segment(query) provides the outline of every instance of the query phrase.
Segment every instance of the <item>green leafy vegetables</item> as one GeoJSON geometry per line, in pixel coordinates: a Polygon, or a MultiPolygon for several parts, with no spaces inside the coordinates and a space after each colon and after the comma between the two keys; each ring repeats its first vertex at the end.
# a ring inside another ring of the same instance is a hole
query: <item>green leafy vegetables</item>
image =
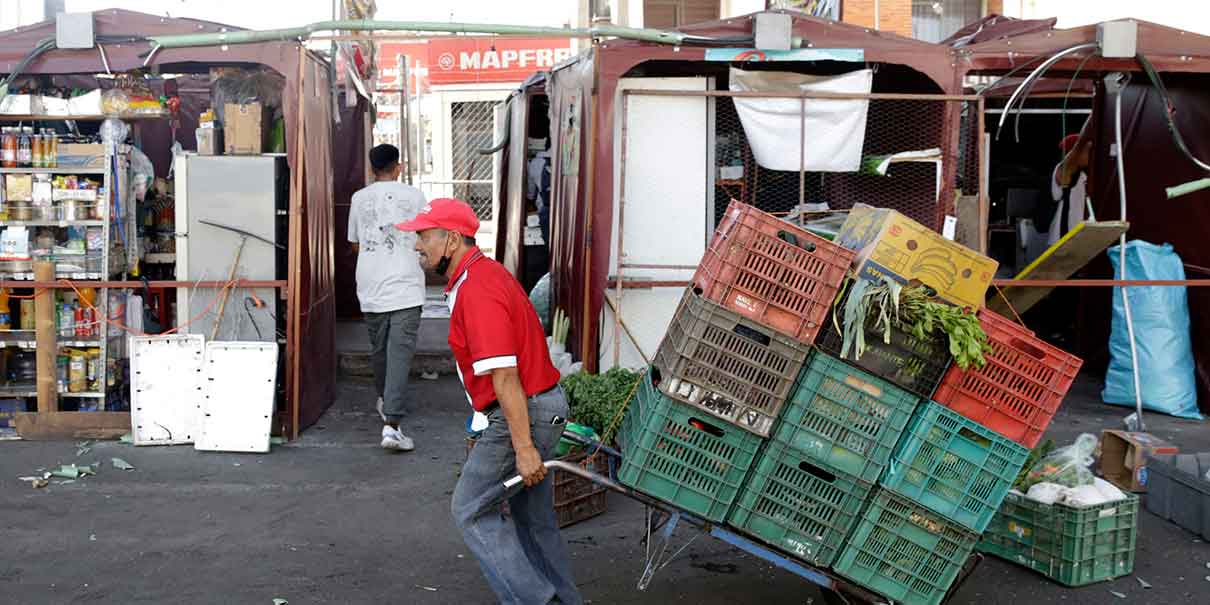
{"type": "Polygon", "coordinates": [[[575,422],[592,427],[605,440],[612,436],[606,434],[606,430],[611,428],[615,418],[628,401],[642,375],[623,368],[613,368],[602,374],[593,374],[578,372],[565,377],[559,382],[568,397],[572,418],[575,422]]]}
{"type": "Polygon", "coordinates": [[[848,357],[851,351],[854,359],[859,359],[866,349],[866,330],[882,335],[884,343],[891,344],[892,329],[898,328],[921,340],[930,338],[937,329],[947,334],[949,351],[958,366],[963,369],[983,367],[987,362],[983,354],[991,351],[986,335],[974,313],[937,301],[928,294],[924,286],[904,286],[885,276],[878,283],[862,279],[853,280],[846,299],[844,290],[837,296],[837,302],[843,299],[843,327],[835,326],[843,336],[841,357],[848,357]]]}

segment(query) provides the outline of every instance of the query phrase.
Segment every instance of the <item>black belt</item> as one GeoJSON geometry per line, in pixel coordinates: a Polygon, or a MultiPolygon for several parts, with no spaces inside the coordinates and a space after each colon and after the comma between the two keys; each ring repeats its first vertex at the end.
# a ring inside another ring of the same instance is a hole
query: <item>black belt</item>
{"type": "MultiPolygon", "coordinates": [[[[498,400],[492,400],[486,407],[478,411],[484,415],[488,415],[495,411],[499,406],[498,400]]],[[[538,397],[549,393],[559,386],[558,381],[554,385],[547,389],[533,395],[528,395],[527,398],[538,397]]]]}

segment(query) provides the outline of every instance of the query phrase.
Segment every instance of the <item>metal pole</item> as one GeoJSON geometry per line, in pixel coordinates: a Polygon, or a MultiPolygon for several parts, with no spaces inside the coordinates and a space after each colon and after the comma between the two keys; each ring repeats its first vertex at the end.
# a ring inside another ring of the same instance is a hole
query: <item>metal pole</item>
{"type": "MultiPolygon", "coordinates": [[[[622,288],[624,263],[623,259],[624,249],[623,245],[626,179],[626,156],[628,136],[628,109],[629,97],[623,97],[621,121],[621,139],[618,200],[619,199],[617,232],[616,236],[617,248],[617,255],[615,269],[616,280],[615,291],[616,303],[613,310],[615,315],[614,330],[614,341],[613,364],[616,368],[620,363],[621,329],[622,320],[621,316],[623,292],[622,288]]],[[[641,349],[636,340],[635,345],[642,355],[641,349]]]]}
{"type": "Polygon", "coordinates": [[[800,155],[799,188],[799,197],[798,204],[799,208],[798,221],[800,225],[804,225],[804,214],[801,209],[805,202],[805,125],[806,99],[802,98],[800,104],[800,143],[799,147],[800,155]]]}
{"type": "Polygon", "coordinates": [[[404,162],[404,168],[401,179],[408,183],[412,184],[411,175],[412,164],[410,150],[408,143],[407,113],[408,105],[407,99],[408,93],[407,57],[401,54],[396,56],[398,73],[399,91],[399,139],[401,158],[404,162]]]}
{"type": "Polygon", "coordinates": [[[422,179],[425,164],[424,157],[423,114],[421,107],[421,75],[419,71],[419,62],[417,62],[417,68],[415,72],[415,115],[414,119],[416,131],[416,141],[415,146],[416,152],[414,166],[416,174],[415,184],[418,186],[422,179]]]}

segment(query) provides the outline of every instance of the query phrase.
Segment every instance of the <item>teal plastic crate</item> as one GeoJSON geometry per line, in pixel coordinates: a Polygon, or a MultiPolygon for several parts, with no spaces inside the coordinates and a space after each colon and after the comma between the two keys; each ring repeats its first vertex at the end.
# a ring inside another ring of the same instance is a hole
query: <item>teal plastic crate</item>
{"type": "Polygon", "coordinates": [[[873,486],[846,474],[814,464],[800,453],[784,444],[771,440],[759,455],[755,467],[728,517],[728,523],[734,528],[809,563],[823,567],[831,565],[857,521],[859,513],[873,486]]]}
{"type": "Polygon", "coordinates": [[[774,439],[794,448],[812,460],[870,483],[876,482],[890,458],[894,448],[919,401],[916,396],[890,382],[867,373],[817,350],[803,370],[774,433],[774,439]]]}
{"type": "Polygon", "coordinates": [[[623,484],[715,522],[723,521],[737,495],[761,445],[762,438],[739,427],[719,420],[704,412],[666,397],[653,386],[649,372],[630,404],[619,439],[624,456],[617,476],[623,484]]]}
{"type": "Polygon", "coordinates": [[[1081,508],[1057,504],[1049,505],[1033,501],[1017,493],[1010,493],[983,535],[977,549],[1035,570],[1060,583],[1069,586],[1081,586],[1130,574],[1133,570],[1137,537],[1138,497],[1130,493],[1125,500],[1081,508]]]}
{"type": "Polygon", "coordinates": [[[883,477],[883,484],[886,488],[915,501],[977,533],[982,533],[995,514],[1028,456],[1029,450],[1018,444],[935,402],[926,402],[919,409],[903,436],[883,477]]]}
{"type": "Polygon", "coordinates": [[[834,566],[834,571],[840,575],[904,605],[936,605],[941,602],[978,540],[977,534],[887,490],[876,491],[868,507],[834,566]]]}

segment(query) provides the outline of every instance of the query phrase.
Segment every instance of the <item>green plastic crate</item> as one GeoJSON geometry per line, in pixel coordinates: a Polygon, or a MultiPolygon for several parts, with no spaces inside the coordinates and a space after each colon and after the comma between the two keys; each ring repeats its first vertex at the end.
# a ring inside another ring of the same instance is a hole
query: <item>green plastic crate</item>
{"type": "Polygon", "coordinates": [[[884,486],[933,510],[977,533],[982,533],[996,512],[1028,456],[1028,449],[935,402],[927,402],[920,407],[901,440],[883,478],[884,486]]]}
{"type": "Polygon", "coordinates": [[[875,494],[834,567],[836,573],[904,605],[936,605],[941,602],[978,540],[977,535],[916,504],[893,493],[879,489],[875,494]]]}
{"type": "Polygon", "coordinates": [[[871,483],[877,481],[920,399],[890,382],[874,376],[817,350],[801,373],[774,434],[774,439],[795,448],[813,461],[871,483]]]}
{"type": "Polygon", "coordinates": [[[630,404],[619,441],[623,449],[623,460],[617,476],[623,484],[692,512],[710,521],[722,522],[738,494],[763,439],[741,428],[719,420],[704,412],[666,397],[652,386],[649,372],[630,404]]]}
{"type": "Polygon", "coordinates": [[[1128,493],[1126,500],[1080,508],[1060,504],[1048,505],[1033,501],[1017,493],[1010,493],[978,544],[978,550],[1023,565],[1067,586],[1081,586],[1130,574],[1133,570],[1137,535],[1138,496],[1128,493]]]}
{"type": "Polygon", "coordinates": [[[728,517],[728,523],[738,531],[753,536],[802,560],[823,567],[830,566],[857,520],[861,507],[874,486],[848,475],[812,463],[802,454],[779,442],[770,441],[759,455],[755,467],[728,517]]]}

